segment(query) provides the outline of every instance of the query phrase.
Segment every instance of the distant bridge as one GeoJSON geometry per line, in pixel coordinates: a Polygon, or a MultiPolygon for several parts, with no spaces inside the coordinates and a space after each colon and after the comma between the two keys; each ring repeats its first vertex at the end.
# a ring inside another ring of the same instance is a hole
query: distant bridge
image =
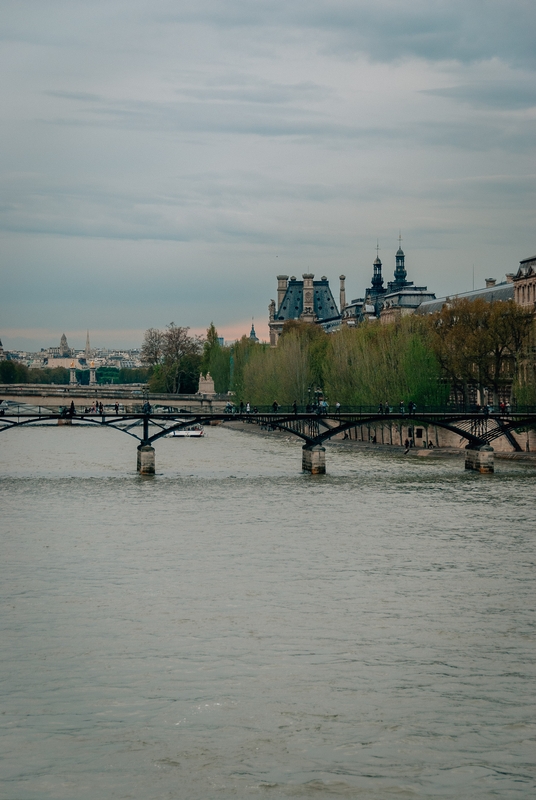
{"type": "Polygon", "coordinates": [[[0,409],[0,432],[24,426],[49,424],[90,425],[112,428],[133,437],[139,442],[137,464],[140,474],[155,474],[155,454],[153,443],[167,434],[194,426],[238,421],[256,424],[267,430],[274,429],[284,430],[303,440],[302,468],[314,474],[325,474],[325,441],[359,426],[390,422],[401,425],[435,426],[450,431],[467,440],[466,453],[466,468],[482,472],[493,472],[494,453],[491,443],[501,436],[506,437],[516,451],[521,449],[513,434],[515,430],[536,428],[536,408],[517,409],[508,415],[471,410],[461,411],[448,408],[426,408],[410,412],[391,409],[386,413],[366,407],[344,407],[339,409],[281,408],[262,407],[253,412],[217,411],[186,408],[145,408],[143,412],[126,413],[109,406],[100,413],[76,412],[71,414],[67,408],[60,411],[9,402],[0,409]]]}

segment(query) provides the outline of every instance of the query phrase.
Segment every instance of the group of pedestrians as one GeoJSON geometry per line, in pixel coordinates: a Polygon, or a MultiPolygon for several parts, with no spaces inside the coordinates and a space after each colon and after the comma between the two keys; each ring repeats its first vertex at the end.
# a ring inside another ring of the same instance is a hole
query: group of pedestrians
{"type": "MultiPolygon", "coordinates": [[[[92,414],[97,414],[104,415],[104,407],[102,401],[95,400],[91,407],[85,409],[85,413],[92,414]]],[[[71,404],[72,408],[74,405],[72,402],[71,404]]]]}
{"type": "MultiPolygon", "coordinates": [[[[104,406],[102,401],[95,400],[91,406],[84,409],[84,413],[89,414],[95,414],[104,415],[104,406]]],[[[76,412],[74,404],[74,401],[72,401],[68,412],[70,416],[74,416],[76,412]]],[[[116,415],[119,415],[120,405],[117,400],[114,405],[114,410],[116,415]]]]}
{"type": "MultiPolygon", "coordinates": [[[[389,401],[384,404],[380,401],[378,408],[378,413],[383,415],[384,414],[389,414],[394,413],[394,407],[390,406],[389,401]]],[[[416,402],[409,401],[408,406],[408,412],[410,416],[415,415],[417,408],[416,402]]],[[[401,415],[405,415],[406,411],[405,403],[402,399],[399,404],[399,412],[401,415]]]]}

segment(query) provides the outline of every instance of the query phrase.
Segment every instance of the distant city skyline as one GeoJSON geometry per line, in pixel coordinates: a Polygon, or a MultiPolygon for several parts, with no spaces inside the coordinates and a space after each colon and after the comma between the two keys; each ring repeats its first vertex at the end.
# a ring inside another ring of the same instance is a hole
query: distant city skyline
{"type": "MultiPolygon", "coordinates": [[[[32,329],[19,331],[15,329],[6,333],[0,332],[0,338],[6,350],[26,350],[38,353],[42,348],[57,347],[62,333],[65,333],[70,347],[77,350],[84,350],[87,330],[77,329],[63,329],[59,332],[51,329],[32,329]]],[[[145,330],[112,330],[90,331],[92,349],[141,349],[145,330]]],[[[219,334],[226,341],[239,339],[244,335],[249,336],[251,328],[251,318],[244,323],[245,328],[239,323],[233,326],[227,326],[225,331],[216,325],[219,334]]],[[[204,336],[210,322],[204,327],[190,328],[191,334],[204,336]]],[[[268,331],[267,322],[263,322],[258,328],[266,327],[266,335],[258,338],[268,340],[268,331]]],[[[257,332],[257,321],[254,326],[257,332]]]]}
{"type": "Polygon", "coordinates": [[[252,315],[260,339],[268,339],[267,310],[277,274],[327,276],[334,287],[340,273],[345,273],[348,299],[361,296],[370,282],[377,238],[386,277],[392,274],[400,229],[410,278],[440,296],[466,291],[492,277],[499,280],[536,252],[535,211],[536,5],[519,0],[491,0],[485,5],[454,0],[392,2],[388,0],[267,0],[263,3],[170,0],[94,3],[5,1],[0,52],[5,80],[0,88],[4,124],[0,133],[0,243],[1,247],[0,336],[6,348],[35,349],[48,346],[63,331],[82,348],[88,326],[96,342],[119,347],[138,347],[146,329],[174,322],[201,334],[212,321],[226,340],[248,335],[252,315]]]}

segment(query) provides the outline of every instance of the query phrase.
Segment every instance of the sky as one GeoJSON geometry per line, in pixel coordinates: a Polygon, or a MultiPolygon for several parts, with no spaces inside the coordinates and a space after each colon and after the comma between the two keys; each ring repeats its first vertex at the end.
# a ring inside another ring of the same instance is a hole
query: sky
{"type": "Polygon", "coordinates": [[[391,280],[400,230],[409,279],[443,296],[482,286],[485,278],[516,271],[520,260],[535,254],[536,4],[531,0],[60,0],[3,0],[0,27],[1,106],[0,147],[0,338],[6,348],[33,349],[57,344],[64,330],[71,346],[83,348],[88,328],[93,346],[137,347],[148,327],[164,328],[170,321],[202,333],[212,320],[226,339],[249,333],[252,317],[259,337],[267,338],[268,303],[276,296],[277,274],[327,276],[338,299],[338,275],[345,273],[348,300],[362,296],[370,282],[377,241],[385,279],[391,280]]]}

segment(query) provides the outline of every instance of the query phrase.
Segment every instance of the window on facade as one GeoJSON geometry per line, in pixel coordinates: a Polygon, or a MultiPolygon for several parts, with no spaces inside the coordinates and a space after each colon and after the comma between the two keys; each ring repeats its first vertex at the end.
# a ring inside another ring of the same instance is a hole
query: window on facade
{"type": "Polygon", "coordinates": [[[416,428],[416,432],[415,434],[416,438],[423,438],[423,428],[416,428]]]}

